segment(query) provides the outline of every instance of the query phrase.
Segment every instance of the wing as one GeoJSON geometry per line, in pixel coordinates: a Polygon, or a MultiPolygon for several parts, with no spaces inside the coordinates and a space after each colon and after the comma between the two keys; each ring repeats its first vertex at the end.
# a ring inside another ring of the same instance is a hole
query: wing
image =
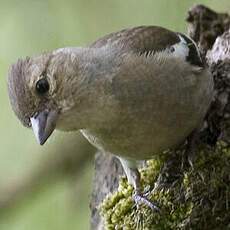
{"type": "Polygon", "coordinates": [[[141,26],[122,30],[118,32],[112,33],[103,37],[93,43],[88,47],[96,48],[100,48],[106,46],[115,46],[120,47],[123,51],[128,52],[130,51],[138,54],[147,56],[156,52],[162,52],[166,51],[176,57],[180,56],[184,59],[191,64],[196,66],[203,67],[203,63],[201,59],[199,51],[194,41],[190,38],[183,34],[174,32],[161,27],[153,26],[141,26]]]}

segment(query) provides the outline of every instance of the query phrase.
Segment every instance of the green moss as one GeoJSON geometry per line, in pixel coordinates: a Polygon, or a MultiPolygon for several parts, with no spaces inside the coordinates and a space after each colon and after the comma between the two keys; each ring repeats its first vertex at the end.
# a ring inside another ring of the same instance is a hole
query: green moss
{"type": "MultiPolygon", "coordinates": [[[[101,205],[101,214],[104,219],[106,229],[142,229],[146,230],[151,229],[229,229],[230,227],[229,218],[230,214],[230,149],[227,144],[223,142],[219,142],[213,150],[207,147],[201,147],[194,163],[194,169],[190,168],[182,172],[182,176],[173,182],[170,186],[166,186],[160,189],[155,189],[148,198],[157,203],[161,210],[160,213],[154,212],[144,205],[137,207],[134,203],[132,197],[133,191],[132,187],[128,184],[125,178],[121,178],[118,190],[113,194],[108,196],[101,205]]],[[[160,159],[147,161],[147,166],[141,170],[142,184],[143,188],[149,185],[153,186],[156,180],[165,159],[165,156],[160,159]]]]}

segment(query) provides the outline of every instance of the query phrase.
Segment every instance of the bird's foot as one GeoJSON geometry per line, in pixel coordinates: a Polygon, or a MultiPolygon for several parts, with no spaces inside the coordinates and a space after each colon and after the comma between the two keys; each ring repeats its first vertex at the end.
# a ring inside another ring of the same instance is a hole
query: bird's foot
{"type": "Polygon", "coordinates": [[[190,136],[188,137],[188,141],[187,148],[184,153],[182,159],[182,169],[190,167],[193,171],[194,167],[193,162],[194,162],[196,154],[196,150],[198,134],[198,130],[194,130],[190,136]]]}
{"type": "Polygon", "coordinates": [[[181,167],[182,171],[183,170],[190,168],[193,170],[194,169],[194,165],[193,164],[195,156],[195,152],[194,149],[190,149],[190,147],[188,150],[187,148],[182,156],[181,167]]]}
{"type": "Polygon", "coordinates": [[[148,188],[147,186],[145,190],[143,193],[141,192],[140,179],[140,174],[137,168],[137,166],[135,162],[120,158],[120,160],[122,164],[128,179],[128,181],[132,186],[133,184],[134,190],[135,192],[133,196],[133,200],[134,200],[136,205],[144,204],[150,208],[154,211],[158,211],[159,213],[160,209],[156,205],[147,198],[150,193],[150,185],[148,188]]]}
{"type": "Polygon", "coordinates": [[[153,210],[154,211],[160,212],[160,210],[158,206],[153,202],[148,199],[147,197],[149,194],[149,192],[142,194],[138,192],[134,192],[136,193],[133,196],[133,198],[137,206],[138,205],[143,204],[147,206],[153,210]]]}

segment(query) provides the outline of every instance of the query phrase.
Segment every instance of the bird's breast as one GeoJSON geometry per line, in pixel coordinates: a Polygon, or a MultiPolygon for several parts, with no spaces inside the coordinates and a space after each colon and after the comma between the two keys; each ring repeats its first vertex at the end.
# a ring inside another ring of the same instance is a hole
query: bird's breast
{"type": "Polygon", "coordinates": [[[180,62],[177,60],[171,59],[162,64],[144,65],[146,63],[141,63],[124,66],[116,76],[112,80],[108,90],[111,97],[117,103],[113,103],[112,109],[106,110],[108,103],[99,110],[100,114],[100,122],[91,128],[81,130],[84,136],[94,145],[99,149],[108,152],[124,157],[142,160],[150,158],[155,154],[159,154],[164,150],[175,147],[183,142],[186,138],[194,129],[198,127],[203,119],[211,101],[213,88],[213,82],[210,73],[204,69],[203,70],[197,69],[186,63],[180,62]]]}

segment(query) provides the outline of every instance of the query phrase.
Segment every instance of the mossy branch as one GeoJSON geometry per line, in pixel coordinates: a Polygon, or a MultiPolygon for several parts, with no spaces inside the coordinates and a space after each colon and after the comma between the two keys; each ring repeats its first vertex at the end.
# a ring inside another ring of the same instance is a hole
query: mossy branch
{"type": "MultiPolygon", "coordinates": [[[[218,142],[215,148],[205,148],[204,146],[200,149],[192,168],[184,171],[181,167],[177,172],[181,174],[172,183],[162,187],[155,186],[155,189],[151,192],[150,197],[151,201],[156,201],[161,208],[161,212],[154,212],[145,206],[138,207],[134,205],[132,198],[132,187],[129,185],[124,177],[120,180],[118,189],[115,193],[108,195],[100,206],[100,210],[105,222],[106,229],[160,229],[227,229],[227,226],[230,227],[229,219],[230,213],[230,184],[230,151],[229,146],[222,142],[218,142]]],[[[161,166],[163,165],[164,160],[160,159],[147,161],[147,165],[141,171],[142,181],[143,187],[147,185],[153,185],[159,175],[161,166]]],[[[180,158],[183,155],[179,150],[176,155],[180,158]]]]}

